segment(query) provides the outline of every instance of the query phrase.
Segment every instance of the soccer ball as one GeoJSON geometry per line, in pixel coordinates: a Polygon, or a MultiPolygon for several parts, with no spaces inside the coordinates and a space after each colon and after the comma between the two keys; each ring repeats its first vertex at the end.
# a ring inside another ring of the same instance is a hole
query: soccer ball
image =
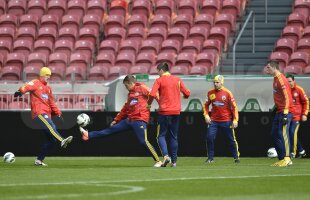
{"type": "Polygon", "coordinates": [[[5,153],[3,157],[3,161],[7,163],[14,163],[15,161],[15,156],[12,152],[8,152],[6,153],[5,153]]]}
{"type": "Polygon", "coordinates": [[[276,150],[273,146],[272,148],[269,148],[267,152],[267,156],[270,158],[276,158],[278,155],[276,150]]]}
{"type": "Polygon", "coordinates": [[[87,114],[83,113],[77,116],[77,123],[79,126],[84,127],[88,125],[90,121],[90,118],[87,114]]]}

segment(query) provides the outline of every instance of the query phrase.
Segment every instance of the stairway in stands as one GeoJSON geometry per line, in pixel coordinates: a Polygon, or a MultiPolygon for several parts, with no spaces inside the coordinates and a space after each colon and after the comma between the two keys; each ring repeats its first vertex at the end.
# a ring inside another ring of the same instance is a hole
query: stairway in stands
{"type": "MultiPolygon", "coordinates": [[[[252,18],[243,33],[236,48],[236,74],[262,74],[262,70],[269,56],[273,49],[275,43],[280,36],[284,26],[285,26],[288,16],[291,12],[292,8],[293,0],[282,0],[280,1],[268,0],[268,23],[265,23],[265,0],[251,0],[246,9],[244,20],[245,21],[249,13],[253,10],[255,14],[255,53],[252,53],[252,18]]],[[[231,43],[227,56],[223,61],[219,73],[226,74],[233,74],[233,43],[231,43]]]]}

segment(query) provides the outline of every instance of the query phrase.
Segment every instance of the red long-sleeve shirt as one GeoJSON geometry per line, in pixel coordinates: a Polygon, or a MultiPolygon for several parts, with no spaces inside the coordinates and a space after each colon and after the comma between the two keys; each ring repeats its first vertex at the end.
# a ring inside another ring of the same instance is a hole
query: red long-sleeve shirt
{"type": "Polygon", "coordinates": [[[188,98],[190,95],[190,90],[187,89],[184,84],[182,80],[178,77],[174,76],[167,72],[165,72],[162,76],[156,79],[153,86],[151,91],[150,96],[151,97],[148,103],[149,105],[152,103],[152,99],[157,95],[158,92],[159,96],[159,114],[166,115],[179,115],[181,110],[181,101],[180,92],[183,94],[184,98],[188,98]]]}
{"type": "Polygon", "coordinates": [[[238,113],[238,109],[236,103],[232,94],[229,90],[223,87],[222,88],[218,90],[214,89],[209,90],[204,108],[204,117],[206,118],[209,112],[209,107],[211,103],[212,105],[211,116],[211,120],[217,122],[237,121],[238,122],[239,117],[238,113]]]}
{"type": "Polygon", "coordinates": [[[300,120],[302,115],[303,115],[307,116],[309,111],[309,101],[307,96],[305,92],[304,93],[304,89],[295,83],[294,87],[292,88],[291,89],[292,96],[293,100],[294,107],[293,112],[293,119],[294,121],[298,121],[300,120]]]}
{"type": "Polygon", "coordinates": [[[133,89],[129,91],[127,101],[121,110],[115,118],[114,121],[118,122],[127,117],[128,117],[129,120],[140,120],[144,121],[148,123],[150,115],[150,112],[148,108],[147,110],[147,103],[148,97],[150,90],[147,86],[141,83],[135,83],[133,89]]]}
{"type": "Polygon", "coordinates": [[[287,114],[289,112],[293,112],[293,105],[291,91],[289,83],[286,78],[281,72],[274,77],[273,86],[273,93],[274,101],[276,108],[276,112],[282,112],[285,114],[287,114]]]}
{"type": "Polygon", "coordinates": [[[23,85],[19,90],[22,94],[29,92],[30,94],[31,106],[32,118],[34,118],[41,114],[47,114],[50,118],[52,113],[58,116],[61,115],[61,111],[60,111],[55,103],[51,88],[48,86],[46,82],[37,79],[29,82],[23,85]]]}

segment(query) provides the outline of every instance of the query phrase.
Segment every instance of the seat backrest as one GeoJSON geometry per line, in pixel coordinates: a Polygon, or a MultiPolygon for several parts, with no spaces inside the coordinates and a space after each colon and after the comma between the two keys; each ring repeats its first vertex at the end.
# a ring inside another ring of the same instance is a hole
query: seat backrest
{"type": "Polygon", "coordinates": [[[40,18],[41,17],[46,13],[47,1],[35,0],[30,0],[28,3],[28,11],[27,13],[31,15],[34,15],[40,18]]]}

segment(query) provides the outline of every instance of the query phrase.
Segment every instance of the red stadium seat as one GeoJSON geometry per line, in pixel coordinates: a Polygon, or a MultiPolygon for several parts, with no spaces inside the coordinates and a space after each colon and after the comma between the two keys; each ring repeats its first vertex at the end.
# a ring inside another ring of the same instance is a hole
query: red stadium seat
{"type": "Polygon", "coordinates": [[[215,16],[221,9],[221,1],[219,0],[205,0],[202,5],[200,13],[203,14],[209,14],[213,16],[215,16]]]}
{"type": "Polygon", "coordinates": [[[174,27],[178,27],[187,29],[187,30],[191,28],[193,24],[194,20],[193,16],[184,14],[181,14],[177,15],[177,16],[174,21],[174,27]]]}
{"type": "Polygon", "coordinates": [[[8,1],[8,13],[11,14],[12,14],[18,17],[26,13],[27,1],[25,0],[10,0],[12,1],[8,1]]]}
{"type": "Polygon", "coordinates": [[[73,107],[72,103],[67,101],[57,101],[56,104],[58,108],[62,110],[67,109],[72,109],[73,107]]]}
{"type": "Polygon", "coordinates": [[[224,0],[222,6],[222,11],[221,11],[222,13],[231,14],[236,18],[238,17],[236,16],[241,16],[241,5],[240,0],[224,0]]]}
{"type": "Polygon", "coordinates": [[[295,44],[301,37],[302,33],[300,29],[301,28],[299,28],[295,26],[287,26],[283,29],[282,34],[281,38],[282,37],[283,38],[287,38],[291,39],[295,41],[295,44]]]}
{"type": "Polygon", "coordinates": [[[0,40],[0,54],[4,56],[2,57],[6,57],[7,54],[11,52],[12,47],[12,43],[10,41],[6,40],[0,40]]]}
{"type": "Polygon", "coordinates": [[[212,15],[208,14],[201,14],[199,15],[195,18],[194,27],[203,27],[209,30],[210,30],[214,23],[214,17],[212,15]]]}
{"type": "Polygon", "coordinates": [[[307,51],[307,53],[305,52],[295,52],[290,56],[290,60],[288,65],[302,67],[300,68],[304,68],[308,65],[309,61],[309,55],[307,51]]]}
{"type": "Polygon", "coordinates": [[[78,40],[77,42],[76,40],[74,52],[76,52],[86,55],[90,60],[92,59],[93,51],[95,48],[95,47],[91,42],[84,40],[78,40]]]}
{"type": "Polygon", "coordinates": [[[214,68],[218,65],[219,61],[217,54],[213,53],[201,53],[197,55],[195,66],[202,66],[207,68],[209,70],[205,70],[208,71],[209,73],[213,73],[214,72],[214,68]]]}
{"type": "Polygon", "coordinates": [[[140,49],[140,53],[152,53],[156,55],[157,55],[157,52],[158,54],[160,48],[160,44],[156,41],[154,40],[150,40],[149,39],[142,41],[142,43],[140,49]]]}
{"type": "Polygon", "coordinates": [[[209,70],[208,67],[207,67],[203,65],[194,65],[190,70],[189,74],[194,75],[205,75],[211,73],[207,70],[209,70]]]}
{"type": "Polygon", "coordinates": [[[125,21],[125,20],[124,16],[120,15],[109,15],[109,16],[106,23],[105,24],[105,31],[108,32],[111,28],[115,28],[117,27],[121,28],[124,27],[125,21]]]}
{"type": "Polygon", "coordinates": [[[150,68],[148,66],[140,65],[134,65],[136,66],[132,66],[129,70],[129,74],[148,74],[150,68]]]}
{"type": "Polygon", "coordinates": [[[146,33],[144,28],[138,27],[134,27],[129,29],[127,35],[127,39],[133,40],[138,43],[140,44],[142,40],[144,40],[146,36],[146,33]]]}
{"type": "Polygon", "coordinates": [[[47,1],[37,0],[30,0],[28,3],[28,14],[33,15],[34,15],[40,18],[41,17],[46,13],[47,1]]]}
{"type": "Polygon", "coordinates": [[[151,29],[150,27],[147,37],[148,40],[152,40],[156,41],[160,44],[166,39],[167,35],[167,29],[159,27],[152,27],[151,29]]]}
{"type": "Polygon", "coordinates": [[[306,38],[310,39],[310,26],[307,26],[304,30],[304,32],[302,38],[306,38]]]}
{"type": "Polygon", "coordinates": [[[161,53],[173,53],[177,55],[179,52],[181,48],[181,43],[178,41],[170,39],[165,40],[162,44],[161,51],[161,53]]]}
{"type": "Polygon", "coordinates": [[[42,53],[46,55],[48,55],[53,52],[53,43],[51,41],[47,40],[36,40],[34,44],[34,52],[38,53],[42,53]]]}
{"type": "Polygon", "coordinates": [[[132,2],[132,13],[136,14],[137,15],[146,16],[148,18],[152,12],[152,2],[150,1],[140,0],[136,0],[132,2]]]}
{"type": "Polygon", "coordinates": [[[6,11],[6,1],[0,1],[0,15],[3,15],[6,11]]]}
{"type": "Polygon", "coordinates": [[[67,14],[72,15],[78,16],[80,20],[86,13],[87,4],[86,6],[87,1],[83,0],[72,0],[68,1],[68,3],[67,14]]]}
{"type": "Polygon", "coordinates": [[[203,43],[207,38],[209,34],[209,30],[207,28],[199,26],[195,27],[192,27],[190,30],[189,36],[188,39],[191,39],[199,41],[201,43],[203,43]]]}
{"type": "Polygon", "coordinates": [[[297,51],[300,51],[298,52],[302,51],[308,53],[310,52],[310,38],[302,38],[304,39],[300,39],[298,42],[297,47],[297,51]]]}
{"type": "Polygon", "coordinates": [[[79,35],[78,34],[78,30],[72,27],[70,28],[64,27],[59,29],[58,38],[60,40],[66,40],[72,42],[74,44],[77,39],[79,35]]]}
{"type": "Polygon", "coordinates": [[[102,22],[100,17],[96,15],[92,14],[89,14],[84,16],[82,21],[83,27],[91,28],[95,30],[97,31],[95,32],[100,32],[98,31],[102,30],[102,22]]]}
{"type": "Polygon", "coordinates": [[[189,69],[186,71],[190,71],[189,70],[195,63],[196,58],[196,54],[194,53],[185,53],[187,52],[183,53],[178,54],[178,55],[176,59],[175,66],[187,67],[185,68],[189,69]]]}
{"type": "Polygon", "coordinates": [[[87,14],[92,14],[98,16],[100,18],[102,18],[104,14],[104,12],[106,9],[106,1],[98,0],[89,0],[87,5],[88,9],[87,10],[87,14]]]}
{"type": "Polygon", "coordinates": [[[127,75],[129,71],[130,70],[126,67],[122,66],[114,66],[112,67],[111,67],[109,72],[108,79],[109,80],[113,80],[120,76],[125,75],[127,75]]]}
{"type": "Polygon", "coordinates": [[[65,80],[85,80],[86,78],[86,69],[85,69],[82,67],[78,65],[71,65],[67,68],[66,69],[65,76],[65,80]]]}
{"type": "Polygon", "coordinates": [[[39,74],[41,67],[39,67],[35,66],[29,65],[25,67],[23,71],[25,74],[27,82],[28,81],[32,81],[30,80],[37,79],[39,76],[39,74]]]}
{"type": "Polygon", "coordinates": [[[221,43],[221,48],[222,46],[225,52],[227,49],[228,44],[229,46],[227,39],[228,41],[228,33],[226,28],[220,27],[212,27],[208,39],[212,39],[217,40],[221,43]]]}
{"type": "Polygon", "coordinates": [[[15,15],[11,14],[7,14],[3,15],[0,15],[0,27],[4,27],[9,28],[16,29],[18,23],[18,19],[15,15]]]}
{"type": "Polygon", "coordinates": [[[105,66],[109,68],[109,67],[113,66],[115,62],[115,58],[114,54],[108,53],[99,53],[101,54],[97,55],[96,62],[96,64],[100,64],[101,66],[105,66]]]}
{"type": "Polygon", "coordinates": [[[85,73],[88,67],[90,62],[88,57],[82,53],[75,52],[77,53],[72,53],[69,60],[69,64],[70,66],[68,67],[73,66],[78,67],[82,69],[85,73]]]}
{"type": "Polygon", "coordinates": [[[13,39],[15,34],[15,29],[12,28],[0,27],[0,36],[1,40],[3,40],[7,41],[11,44],[13,43],[13,39]]]}
{"type": "Polygon", "coordinates": [[[215,23],[214,21],[215,26],[219,27],[223,27],[227,29],[228,33],[232,32],[231,31],[235,33],[236,31],[236,26],[235,28],[236,23],[236,19],[233,15],[229,14],[220,14],[215,17],[215,23]]]}
{"type": "Polygon", "coordinates": [[[158,75],[158,73],[157,66],[152,66],[149,71],[149,74],[152,75],[158,75]]]}
{"type": "Polygon", "coordinates": [[[175,12],[175,10],[176,6],[174,1],[166,0],[159,0],[157,1],[156,2],[155,9],[155,13],[156,15],[160,14],[170,16],[168,17],[172,17],[172,16],[175,12]]]}
{"type": "Polygon", "coordinates": [[[206,40],[203,44],[202,52],[206,53],[210,52],[208,53],[215,53],[221,55],[222,53],[222,49],[220,41],[211,39],[207,39],[209,40],[206,40]]]}
{"type": "Polygon", "coordinates": [[[120,15],[124,17],[126,17],[127,11],[127,6],[128,6],[126,1],[122,0],[115,0],[111,2],[109,15],[120,15]]]}
{"type": "Polygon", "coordinates": [[[43,66],[47,66],[48,57],[45,54],[41,53],[30,53],[28,57],[28,61],[27,65],[29,66],[38,67],[36,68],[41,68],[43,66]]]}
{"type": "Polygon", "coordinates": [[[166,62],[168,65],[170,69],[173,65],[174,66],[176,59],[176,54],[172,53],[168,53],[162,52],[164,53],[159,53],[157,57],[156,65],[160,64],[158,63],[166,62]]]}
{"type": "Polygon", "coordinates": [[[309,8],[310,6],[309,7],[309,2],[305,0],[295,0],[294,4],[293,8],[294,6],[294,12],[303,14],[305,17],[309,16],[310,12],[309,8]]]}
{"type": "Polygon", "coordinates": [[[181,43],[187,38],[188,33],[188,29],[178,27],[174,27],[172,28],[171,28],[168,34],[167,39],[170,39],[178,41],[181,43]]]}
{"type": "Polygon", "coordinates": [[[152,19],[150,23],[150,27],[158,27],[163,28],[167,30],[170,28],[171,24],[171,19],[168,15],[162,14],[158,14],[156,15],[152,18],[152,19]]]}
{"type": "Polygon", "coordinates": [[[309,75],[310,73],[310,65],[309,65],[304,68],[304,72],[302,73],[309,75]]]}
{"type": "Polygon", "coordinates": [[[79,34],[79,39],[82,40],[86,40],[94,44],[94,46],[97,46],[98,39],[99,33],[95,31],[95,29],[84,27],[80,29],[79,34]]]}
{"type": "Polygon", "coordinates": [[[112,40],[117,41],[120,45],[121,40],[125,38],[126,34],[126,30],[124,28],[114,27],[116,28],[112,28],[108,30],[106,38],[108,40],[112,40]]]}
{"type": "Polygon", "coordinates": [[[4,57],[0,52],[0,69],[4,66],[5,60],[4,62],[4,57]]]}
{"type": "Polygon", "coordinates": [[[198,54],[200,52],[201,48],[201,44],[198,40],[190,39],[186,39],[188,40],[184,40],[181,51],[181,53],[187,53],[198,54]]]}
{"type": "Polygon", "coordinates": [[[52,28],[56,30],[60,27],[60,20],[59,16],[48,14],[44,15],[41,18],[40,28],[52,28]]]}
{"type": "Polygon", "coordinates": [[[190,68],[186,67],[188,66],[183,66],[175,65],[177,66],[173,66],[170,71],[171,74],[178,75],[188,75],[189,73],[190,68]]]}
{"type": "Polygon", "coordinates": [[[288,65],[289,59],[289,55],[287,53],[283,52],[272,52],[272,53],[269,58],[271,60],[277,60],[279,63],[279,67],[281,72],[282,71],[283,73],[283,69],[288,65]]]}
{"type": "Polygon", "coordinates": [[[51,53],[49,57],[49,68],[50,68],[52,72],[52,76],[51,79],[54,80],[62,80],[64,77],[65,71],[68,64],[68,58],[66,54],[64,53],[51,53]]]}
{"type": "Polygon", "coordinates": [[[118,52],[119,47],[119,43],[117,41],[113,40],[103,40],[100,45],[99,50],[99,54],[104,53],[102,52],[106,53],[110,53],[114,55],[115,55],[117,51],[118,52]]]}
{"type": "Polygon", "coordinates": [[[38,36],[37,39],[45,39],[51,41],[53,43],[54,43],[57,37],[57,30],[53,28],[40,28],[38,32],[38,36]]]}
{"type": "Polygon", "coordinates": [[[147,27],[148,25],[148,18],[146,16],[140,15],[136,15],[135,13],[128,19],[127,26],[128,24],[128,29],[135,28],[133,27],[143,28],[143,29],[147,27]]]}
{"type": "Polygon", "coordinates": [[[9,110],[18,110],[25,109],[29,109],[29,107],[28,103],[21,101],[14,101],[10,103],[9,104],[9,110]]]}
{"type": "Polygon", "coordinates": [[[275,51],[280,51],[285,52],[289,55],[290,55],[294,52],[296,48],[296,44],[295,44],[294,40],[291,39],[282,38],[278,39],[278,40],[276,44],[275,51]]]}
{"type": "Polygon", "coordinates": [[[119,53],[116,58],[115,65],[117,66],[129,68],[135,64],[135,54],[133,53],[119,53]]]}
{"type": "Polygon", "coordinates": [[[138,66],[142,66],[148,68],[148,69],[155,64],[155,60],[156,60],[155,54],[151,53],[139,53],[136,60],[135,65],[138,66]]]}
{"type": "Polygon", "coordinates": [[[187,0],[180,0],[179,3],[178,8],[178,12],[179,16],[181,13],[181,15],[183,14],[191,16],[194,18],[196,16],[197,8],[197,1],[187,0]]]}
{"type": "Polygon", "coordinates": [[[32,42],[27,40],[15,40],[14,44],[13,45],[13,51],[16,53],[21,53],[25,55],[26,56],[28,56],[32,50],[33,46],[32,48],[32,42]]]}
{"type": "Polygon", "coordinates": [[[287,66],[284,70],[284,73],[287,74],[294,74],[298,75],[303,74],[302,67],[295,65],[291,65],[287,66]]]}
{"type": "Polygon", "coordinates": [[[55,46],[54,51],[57,52],[65,53],[68,58],[70,57],[71,53],[72,52],[74,48],[74,44],[72,42],[65,40],[58,40],[55,42],[55,46]]]}
{"type": "Polygon", "coordinates": [[[121,41],[119,53],[130,53],[137,54],[139,47],[139,43],[134,40],[129,39],[121,41]]]}
{"type": "Polygon", "coordinates": [[[287,25],[293,26],[297,26],[298,28],[302,28],[306,27],[307,21],[306,17],[303,14],[299,13],[291,13],[288,18],[287,23],[287,25]]]}
{"type": "Polygon", "coordinates": [[[19,27],[30,27],[36,30],[39,26],[39,17],[35,15],[31,15],[28,14],[20,16],[19,23],[19,27]]]}
{"type": "Polygon", "coordinates": [[[22,69],[26,62],[26,58],[24,54],[20,53],[9,53],[8,55],[7,53],[6,63],[5,65],[15,66],[21,69],[22,69]]]}
{"type": "Polygon", "coordinates": [[[50,14],[55,15],[61,18],[65,13],[67,8],[66,7],[66,1],[58,0],[50,0],[48,1],[47,10],[48,10],[47,13],[50,14]]]}
{"type": "Polygon", "coordinates": [[[21,68],[17,66],[15,66],[7,65],[3,67],[1,71],[1,80],[6,80],[15,81],[20,80],[21,76],[21,68]]]}
{"type": "Polygon", "coordinates": [[[64,15],[61,20],[62,28],[72,28],[76,30],[78,30],[80,26],[80,20],[79,16],[68,14],[66,15],[64,15]]]}
{"type": "Polygon", "coordinates": [[[100,81],[105,80],[108,78],[108,70],[109,72],[108,68],[100,65],[94,65],[90,70],[88,80],[100,81]]]}
{"type": "Polygon", "coordinates": [[[16,38],[19,40],[27,40],[32,43],[34,43],[34,41],[36,37],[36,29],[35,29],[31,27],[21,27],[17,30],[16,34],[16,38]]]}

